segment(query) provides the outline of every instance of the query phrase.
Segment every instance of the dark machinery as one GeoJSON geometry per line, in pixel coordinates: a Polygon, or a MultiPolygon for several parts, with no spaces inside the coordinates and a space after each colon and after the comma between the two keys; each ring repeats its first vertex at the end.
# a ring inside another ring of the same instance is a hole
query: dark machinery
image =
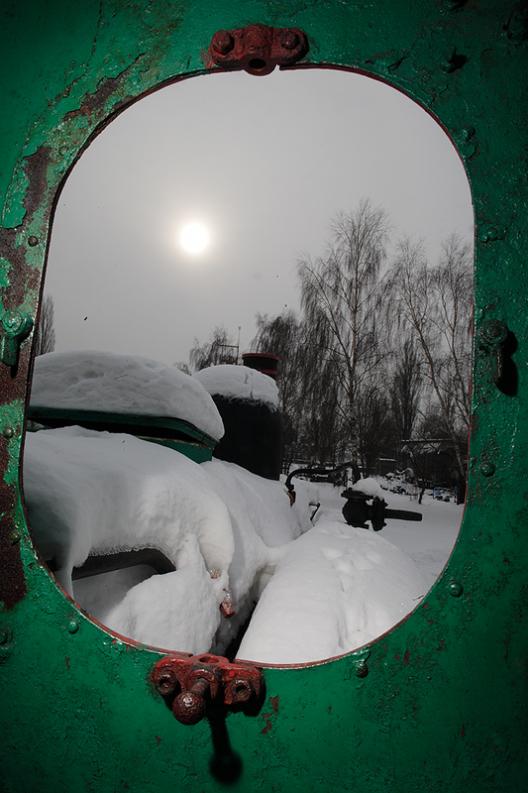
{"type": "MultiPolygon", "coordinates": [[[[368,529],[367,521],[371,522],[374,531],[379,531],[386,525],[385,519],[396,519],[420,522],[423,514],[413,511],[388,509],[385,500],[380,498],[349,487],[342,492],[341,496],[347,499],[342,511],[347,524],[361,528],[368,529]],[[372,498],[372,503],[368,503],[372,498]]],[[[356,465],[348,461],[332,469],[317,467],[298,468],[289,473],[285,482],[291,505],[295,502],[296,495],[292,479],[296,476],[316,476],[322,478],[329,482],[337,482],[340,474],[344,469],[352,467],[354,472],[354,484],[360,481],[359,472],[356,465]]],[[[311,516],[311,520],[316,515],[317,509],[311,516]]]]}
{"type": "Polygon", "coordinates": [[[361,528],[368,529],[367,521],[371,522],[374,531],[379,531],[386,525],[385,519],[396,519],[420,522],[423,514],[413,511],[389,509],[385,500],[378,497],[373,497],[356,489],[348,488],[340,494],[346,499],[342,512],[347,524],[361,528]],[[367,503],[372,497],[372,504],[367,503]]]}

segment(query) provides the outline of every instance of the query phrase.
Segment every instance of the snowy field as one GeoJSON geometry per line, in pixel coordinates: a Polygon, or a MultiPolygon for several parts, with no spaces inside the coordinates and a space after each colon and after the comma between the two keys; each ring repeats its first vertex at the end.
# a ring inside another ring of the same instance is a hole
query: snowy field
{"type": "Polygon", "coordinates": [[[197,653],[234,651],[239,658],[267,663],[298,663],[320,660],[352,650],[386,631],[416,606],[445,565],[458,530],[463,508],[426,497],[421,508],[407,496],[383,493],[390,507],[423,511],[423,523],[395,521],[378,533],[348,526],[341,515],[341,488],[294,480],[298,498],[292,509],[283,483],[263,479],[231,463],[215,460],[199,465],[173,450],[120,433],[104,433],[73,427],[27,434],[23,483],[33,534],[43,558],[56,560],[58,579],[88,612],[115,631],[151,645],[197,653]],[[137,548],[156,548],[168,558],[176,570],[160,575],[144,565],[73,581],[72,572],[90,556],[137,548]],[[312,525],[310,501],[322,502],[312,525]]]}

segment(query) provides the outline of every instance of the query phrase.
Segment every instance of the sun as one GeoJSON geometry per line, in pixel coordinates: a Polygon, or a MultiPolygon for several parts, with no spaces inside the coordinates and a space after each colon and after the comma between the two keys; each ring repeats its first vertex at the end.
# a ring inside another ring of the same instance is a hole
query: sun
{"type": "Polygon", "coordinates": [[[191,221],[184,224],[180,230],[178,236],[178,242],[182,249],[187,253],[193,255],[200,255],[209,247],[211,239],[209,228],[202,221],[191,221]]]}

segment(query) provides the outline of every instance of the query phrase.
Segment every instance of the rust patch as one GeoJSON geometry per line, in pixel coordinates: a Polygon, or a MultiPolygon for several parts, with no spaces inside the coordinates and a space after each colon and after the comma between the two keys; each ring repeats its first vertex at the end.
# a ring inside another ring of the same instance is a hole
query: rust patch
{"type": "Polygon", "coordinates": [[[463,723],[460,730],[460,737],[464,738],[466,733],[465,726],[463,723]]]}
{"type": "Polygon", "coordinates": [[[9,277],[10,283],[9,288],[3,293],[8,300],[4,300],[5,309],[17,309],[23,301],[27,290],[34,290],[39,286],[40,274],[38,270],[29,266],[25,260],[25,247],[15,244],[16,230],[2,228],[0,232],[0,255],[12,264],[9,277]]]}
{"type": "MultiPolygon", "coordinates": [[[[85,94],[79,107],[66,113],[63,118],[64,122],[76,118],[80,116],[91,116],[104,108],[105,104],[118,90],[125,79],[129,72],[138,61],[143,58],[145,53],[140,53],[129,66],[116,76],[103,78],[98,82],[95,91],[85,94]]],[[[136,98],[133,94],[126,99],[132,99],[136,98]]]]}
{"type": "Polygon", "coordinates": [[[404,654],[403,657],[403,664],[407,666],[408,664],[409,666],[410,658],[410,653],[409,649],[407,649],[404,654]]]}
{"type": "Polygon", "coordinates": [[[272,728],[271,713],[265,713],[261,715],[265,722],[265,725],[261,732],[264,735],[271,731],[272,728]]]}
{"type": "Polygon", "coordinates": [[[47,186],[47,173],[49,165],[51,161],[51,148],[48,146],[41,146],[35,153],[25,158],[26,163],[25,167],[25,171],[28,181],[28,187],[24,199],[24,207],[26,211],[25,223],[30,223],[46,192],[47,186]]]}
{"type": "Polygon", "coordinates": [[[155,736],[156,744],[159,746],[161,743],[162,738],[158,735],[155,736]]]}
{"type": "Polygon", "coordinates": [[[65,659],[65,665],[68,671],[70,670],[71,666],[71,660],[69,656],[66,656],[65,659]]]}
{"type": "Polygon", "coordinates": [[[280,698],[278,695],[277,696],[273,696],[269,698],[269,701],[271,705],[272,709],[275,714],[277,714],[279,710],[280,698]]]}
{"type": "MultiPolygon", "coordinates": [[[[20,543],[13,542],[12,534],[15,529],[15,525],[11,514],[15,505],[15,491],[13,486],[7,486],[3,481],[0,486],[0,513],[2,517],[0,523],[0,565],[1,569],[0,582],[0,599],[8,610],[14,607],[25,595],[27,590],[20,553],[20,543]]],[[[6,465],[7,451],[4,446],[0,452],[2,473],[5,473],[6,465]]]]}

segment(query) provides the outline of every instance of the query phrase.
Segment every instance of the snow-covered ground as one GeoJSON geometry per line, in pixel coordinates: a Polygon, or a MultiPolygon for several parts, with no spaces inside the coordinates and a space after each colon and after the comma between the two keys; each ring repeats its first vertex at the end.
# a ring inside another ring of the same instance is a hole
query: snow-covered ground
{"type": "Polygon", "coordinates": [[[319,660],[346,652],[378,636],[413,609],[429,588],[449,557],[461,517],[461,508],[425,497],[421,508],[407,496],[383,493],[390,507],[422,510],[423,523],[394,521],[379,533],[347,526],[341,514],[341,488],[295,480],[297,499],[292,509],[283,483],[263,479],[233,464],[216,460],[198,465],[176,451],[123,434],[95,432],[73,427],[27,434],[24,470],[25,495],[34,538],[43,556],[58,562],[58,578],[86,610],[115,631],[155,646],[199,653],[209,650],[225,652],[249,620],[237,657],[267,663],[298,663],[319,660]],[[158,576],[149,568],[131,568],[72,582],[72,571],[91,555],[144,547],[159,549],[173,564],[176,571],[158,576]],[[310,524],[311,501],[321,501],[314,523],[310,524]]]}

